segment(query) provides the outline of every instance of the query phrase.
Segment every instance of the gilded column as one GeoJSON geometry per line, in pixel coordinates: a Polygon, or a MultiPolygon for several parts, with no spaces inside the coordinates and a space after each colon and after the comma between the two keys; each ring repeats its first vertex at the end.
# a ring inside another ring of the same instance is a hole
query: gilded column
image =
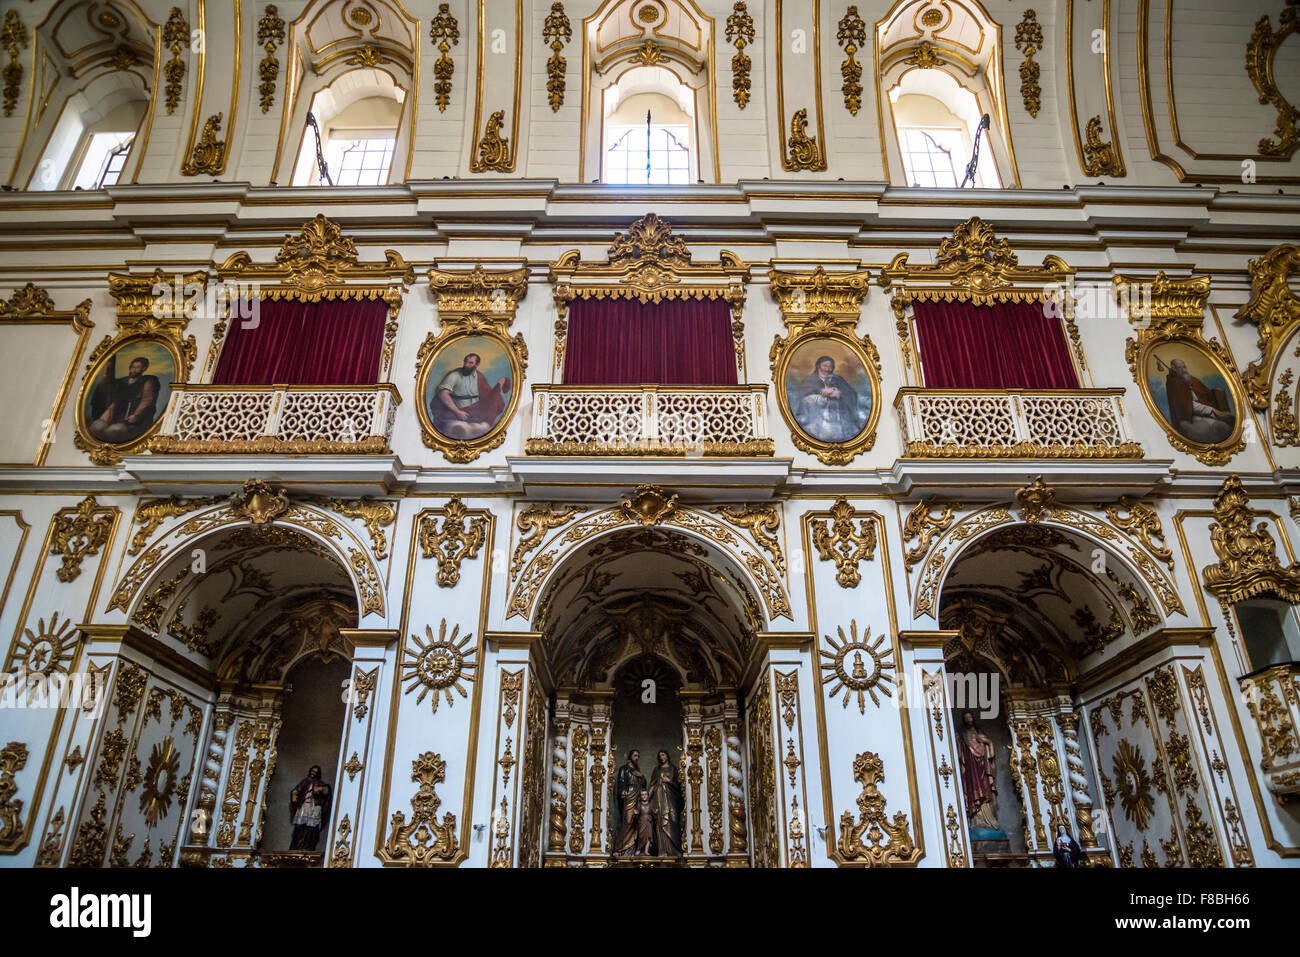
{"type": "MultiPolygon", "coordinates": [[[[689,758],[689,764],[683,776],[689,785],[689,802],[691,821],[690,853],[703,853],[703,834],[701,821],[702,805],[701,786],[705,775],[699,761],[703,751],[703,732],[700,694],[691,692],[680,692],[683,705],[686,745],[684,759],[689,758]]],[[[685,834],[683,834],[683,847],[685,851],[685,834]]]]}
{"type": "Polygon", "coordinates": [[[1033,722],[1033,731],[1037,745],[1036,761],[1043,788],[1043,792],[1049,805],[1050,831],[1055,836],[1058,825],[1065,824],[1068,829],[1070,822],[1065,807],[1066,790],[1057,753],[1056,739],[1052,722],[1048,717],[1040,715],[1033,722]]]}
{"type": "Polygon", "coordinates": [[[747,836],[743,769],[738,715],[734,702],[729,701],[726,720],[724,724],[727,755],[727,785],[728,795],[730,840],[728,849],[730,853],[747,853],[747,836]]]}
{"type": "Polygon", "coordinates": [[[722,833],[723,816],[721,758],[722,748],[722,731],[715,725],[709,728],[705,736],[705,748],[707,756],[707,778],[709,821],[709,848],[712,855],[722,854],[724,845],[722,833]]]}
{"type": "Polygon", "coordinates": [[[1093,803],[1088,788],[1088,782],[1082,758],[1081,748],[1078,735],[1079,717],[1077,713],[1070,711],[1056,715],[1056,721],[1061,730],[1067,762],[1067,770],[1080,847],[1089,848],[1097,847],[1098,843],[1092,828],[1092,815],[1093,803]]]}
{"type": "Polygon", "coordinates": [[[571,827],[569,846],[570,853],[582,854],[584,843],[585,781],[587,768],[586,763],[586,749],[588,741],[588,731],[586,727],[579,725],[572,730],[572,748],[573,771],[570,780],[573,782],[570,795],[571,827]]]}
{"type": "Polygon", "coordinates": [[[593,711],[590,744],[590,778],[592,787],[591,802],[591,822],[589,852],[595,854],[601,854],[603,847],[602,811],[606,769],[605,764],[605,753],[609,714],[609,703],[605,701],[597,701],[593,707],[593,711]]]}
{"type": "Polygon", "coordinates": [[[566,827],[566,809],[568,796],[567,775],[567,745],[568,723],[567,718],[557,717],[554,722],[554,742],[552,756],[551,781],[551,803],[548,853],[563,853],[565,845],[566,827]]]}

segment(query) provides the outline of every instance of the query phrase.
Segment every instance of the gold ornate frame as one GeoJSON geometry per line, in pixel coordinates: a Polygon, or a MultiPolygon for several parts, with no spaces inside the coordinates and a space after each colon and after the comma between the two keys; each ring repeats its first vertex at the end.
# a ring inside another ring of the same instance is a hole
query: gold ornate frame
{"type": "Polygon", "coordinates": [[[1262,137],[1258,144],[1259,154],[1288,161],[1300,146],[1300,129],[1297,125],[1297,110],[1280,91],[1275,74],[1275,61],[1278,50],[1287,37],[1300,30],[1300,14],[1289,1],[1287,7],[1279,16],[1279,28],[1274,32],[1267,14],[1257,22],[1246,52],[1246,71],[1258,95],[1259,103],[1271,105],[1277,110],[1275,137],[1262,137]]]}
{"type": "Polygon", "coordinates": [[[609,248],[607,262],[581,262],[581,252],[575,248],[562,254],[551,266],[548,279],[552,283],[558,318],[554,328],[555,344],[551,380],[561,382],[566,344],[568,306],[574,299],[636,299],[645,304],[675,299],[724,299],[731,307],[738,382],[746,382],[743,312],[750,270],[734,252],[721,249],[718,263],[695,263],[683,237],[673,234],[670,223],[652,212],[633,222],[626,234],[618,234],[609,248]]]}
{"type": "MultiPolygon", "coordinates": [[[[934,265],[908,265],[909,253],[899,253],[881,272],[880,287],[894,290],[891,305],[894,313],[905,374],[911,384],[923,386],[923,373],[908,309],[914,301],[953,302],[987,305],[999,302],[1055,302],[1054,288],[1063,288],[1075,271],[1056,255],[1046,255],[1040,266],[1021,266],[1007,239],[996,236],[991,225],[975,216],[958,225],[951,236],[940,241],[934,265]]],[[[1061,309],[1062,319],[1081,388],[1091,377],[1071,309],[1061,309]]]]}
{"type": "MultiPolygon", "coordinates": [[[[1234,318],[1244,319],[1257,326],[1259,333],[1258,346],[1262,355],[1247,367],[1241,377],[1251,404],[1256,410],[1269,410],[1272,385],[1286,342],[1300,322],[1300,298],[1289,288],[1288,279],[1300,273],[1300,246],[1285,244],[1275,247],[1258,259],[1249,261],[1252,294],[1250,300],[1236,312],[1234,318]]],[[[1279,440],[1279,425],[1274,421],[1274,440],[1279,440]]]]}
{"type": "Polygon", "coordinates": [[[1137,338],[1126,340],[1125,357],[1133,377],[1153,418],[1165,432],[1169,443],[1173,448],[1193,455],[1202,463],[1213,466],[1225,465],[1233,455],[1247,447],[1243,434],[1250,407],[1239,381],[1229,351],[1215,339],[1206,340],[1202,333],[1203,311],[1210,292],[1210,276],[1170,280],[1162,270],[1154,280],[1133,276],[1117,276],[1113,279],[1115,291],[1146,283],[1151,284],[1150,320],[1128,315],[1129,323],[1141,324],[1137,338]],[[1144,372],[1148,356],[1157,346],[1181,342],[1207,356],[1219,370],[1232,393],[1237,410],[1237,424],[1230,437],[1217,444],[1206,444],[1187,439],[1174,429],[1156,404],[1146,383],[1144,372]]]}
{"type": "Polygon", "coordinates": [[[15,290],[8,300],[0,301],[0,326],[23,325],[67,324],[78,337],[51,409],[48,427],[44,429],[39,449],[31,465],[38,467],[44,465],[75,377],[77,367],[84,355],[93,325],[89,318],[91,300],[85,299],[72,310],[56,310],[47,291],[29,283],[22,288],[15,290]]]}
{"type": "Polygon", "coordinates": [[[519,404],[529,353],[522,333],[508,334],[519,304],[528,291],[528,269],[490,271],[477,264],[471,271],[446,271],[435,268],[428,271],[430,290],[437,302],[441,331],[427,335],[418,352],[416,363],[417,409],[424,445],[443,453],[452,463],[466,463],[501,445],[519,404]],[[449,345],[470,337],[483,337],[498,343],[510,358],[512,373],[511,393],[506,410],[492,429],[477,439],[461,440],[445,437],[435,429],[425,401],[425,391],[436,357],[449,345]]]}
{"type": "MultiPolygon", "coordinates": [[[[165,416],[160,414],[148,431],[126,444],[106,444],[91,435],[84,414],[85,400],[104,361],[121,347],[132,342],[152,341],[164,344],[172,355],[176,373],[173,384],[187,382],[197,354],[197,344],[194,336],[183,337],[190,320],[185,310],[184,300],[178,297],[155,297],[154,288],[160,285],[172,288],[175,278],[157,267],[151,275],[109,274],[109,292],[117,301],[117,334],[103,338],[90,355],[77,399],[75,445],[89,454],[92,462],[98,465],[115,465],[123,456],[143,449],[158,430],[165,416]]],[[[206,272],[195,272],[179,277],[183,285],[206,287],[206,272]]]]}
{"type": "Polygon", "coordinates": [[[797,449],[814,454],[824,464],[843,465],[874,446],[882,399],[882,375],[878,349],[867,335],[857,336],[855,330],[862,302],[868,292],[870,275],[867,270],[834,274],[819,266],[812,272],[798,273],[769,270],[769,286],[780,307],[789,336],[776,336],[769,352],[772,379],[780,410],[797,449]],[[794,354],[802,345],[814,339],[830,339],[841,343],[856,354],[872,381],[873,396],[870,416],[863,429],[850,441],[837,443],[820,440],[807,433],[795,418],[786,394],[785,375],[794,354]]]}
{"type": "MultiPolygon", "coordinates": [[[[360,263],[354,240],[343,235],[339,226],[320,213],[302,226],[297,235],[287,234],[273,263],[255,263],[247,251],[231,254],[218,270],[220,281],[257,284],[261,298],[313,302],[339,300],[382,299],[388,306],[389,314],[385,329],[380,371],[381,381],[389,381],[403,296],[415,279],[414,271],[395,250],[386,250],[384,263],[360,263]]],[[[227,320],[223,317],[214,325],[213,338],[205,364],[204,376],[210,375],[216,364],[227,328],[227,320]]]]}

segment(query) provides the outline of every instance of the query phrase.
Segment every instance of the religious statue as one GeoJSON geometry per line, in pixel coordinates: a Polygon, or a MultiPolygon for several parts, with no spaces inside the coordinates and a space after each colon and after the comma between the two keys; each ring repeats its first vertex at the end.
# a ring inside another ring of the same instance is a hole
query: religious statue
{"type": "Polygon", "coordinates": [[[330,801],[330,787],[321,780],[321,766],[315,765],[310,768],[308,775],[298,783],[291,793],[290,798],[291,821],[294,826],[290,850],[316,851],[321,830],[328,824],[330,801]]]}
{"type": "Polygon", "coordinates": [[[679,857],[683,856],[682,831],[683,794],[678,768],[670,761],[668,751],[660,750],[657,754],[657,764],[651,776],[649,796],[655,817],[655,834],[658,857],[679,857]]]}
{"type": "MultiPolygon", "coordinates": [[[[614,854],[651,853],[641,851],[642,843],[639,834],[639,797],[647,792],[646,778],[639,768],[639,750],[633,749],[628,754],[626,763],[618,768],[615,777],[614,805],[619,811],[619,826],[614,843],[614,854]]],[[[653,840],[653,829],[651,825],[651,837],[653,840]]]]}
{"type": "Polygon", "coordinates": [[[958,736],[959,764],[972,840],[1005,840],[1007,836],[1000,828],[997,817],[997,785],[995,761],[995,747],[991,739],[976,727],[973,713],[967,711],[962,714],[962,727],[958,736]]]}
{"type": "Polygon", "coordinates": [[[649,792],[643,788],[639,793],[637,805],[636,854],[647,856],[652,855],[654,842],[654,813],[649,800],[649,792]]]}
{"type": "Polygon", "coordinates": [[[1065,824],[1059,824],[1053,851],[1057,868],[1078,868],[1083,866],[1083,854],[1080,846],[1070,834],[1065,824]]]}

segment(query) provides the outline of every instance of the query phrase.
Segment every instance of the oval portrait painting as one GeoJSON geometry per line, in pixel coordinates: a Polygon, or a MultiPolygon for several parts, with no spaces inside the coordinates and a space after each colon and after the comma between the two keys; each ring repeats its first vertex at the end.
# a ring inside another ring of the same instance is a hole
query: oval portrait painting
{"type": "Polygon", "coordinates": [[[93,371],[83,400],[82,413],[86,434],[104,445],[125,445],[142,438],[162,417],[168,403],[172,385],[176,377],[176,363],[171,349],[163,341],[143,339],[125,342],[116,347],[93,371]]]}
{"type": "Polygon", "coordinates": [[[1221,366],[1193,343],[1175,340],[1155,344],[1146,355],[1146,381],[1151,397],[1170,428],[1189,442],[1204,445],[1215,445],[1228,441],[1236,433],[1238,412],[1233,391],[1221,366]]]}
{"type": "Polygon", "coordinates": [[[839,340],[815,338],[797,345],[785,367],[784,386],[790,413],[804,432],[822,443],[841,443],[853,440],[863,432],[870,420],[874,401],[874,384],[858,352],[839,340]]]}
{"type": "Polygon", "coordinates": [[[496,427],[510,406],[510,395],[514,385],[514,374],[509,353],[498,341],[487,337],[469,336],[447,343],[434,358],[424,383],[423,403],[434,430],[447,439],[469,441],[482,437],[496,427]]]}

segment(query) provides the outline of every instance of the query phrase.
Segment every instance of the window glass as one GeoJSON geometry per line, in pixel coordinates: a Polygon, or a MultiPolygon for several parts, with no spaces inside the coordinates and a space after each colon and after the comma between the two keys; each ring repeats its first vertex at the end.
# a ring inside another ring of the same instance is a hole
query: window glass
{"type": "Polygon", "coordinates": [[[908,185],[919,187],[939,187],[956,188],[960,181],[958,174],[959,164],[964,177],[965,162],[961,157],[962,136],[960,130],[925,130],[910,128],[899,129],[901,152],[908,185]]]}
{"type": "Polygon", "coordinates": [[[345,139],[331,137],[326,154],[331,176],[336,186],[360,186],[381,185],[387,183],[395,142],[394,138],[373,138],[345,139]]]}
{"type": "Polygon", "coordinates": [[[135,134],[119,132],[92,133],[82,161],[72,185],[74,189],[92,190],[116,184],[130,149],[135,134]]]}
{"type": "Polygon", "coordinates": [[[661,184],[685,184],[689,182],[690,170],[690,151],[684,144],[688,129],[683,126],[647,126],[611,127],[612,146],[606,151],[605,180],[610,183],[634,185],[661,184]]]}

